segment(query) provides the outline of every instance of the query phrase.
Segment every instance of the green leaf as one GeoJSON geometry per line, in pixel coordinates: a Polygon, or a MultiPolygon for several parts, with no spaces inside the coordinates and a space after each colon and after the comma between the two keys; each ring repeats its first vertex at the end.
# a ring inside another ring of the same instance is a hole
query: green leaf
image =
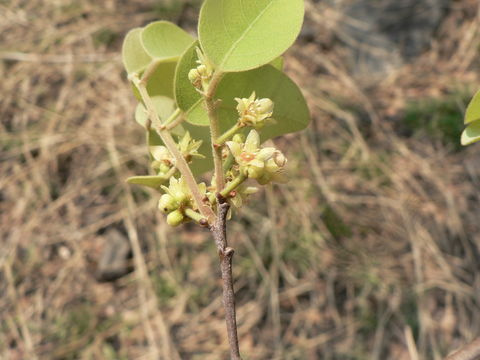
{"type": "Polygon", "coordinates": [[[141,41],[147,54],[157,61],[169,60],[178,58],[191,44],[195,39],[185,31],[173,23],[165,21],[158,21],[149,24],[144,28],[141,34],[141,41]]]}
{"type": "Polygon", "coordinates": [[[464,123],[467,124],[477,120],[480,120],[480,89],[474,96],[473,98],[469,104],[466,110],[464,123]]]}
{"type": "Polygon", "coordinates": [[[143,185],[144,186],[150,187],[155,189],[159,189],[161,185],[165,183],[168,180],[163,176],[132,176],[134,177],[129,177],[126,181],[131,184],[143,185]]]}
{"type": "MultiPolygon", "coordinates": [[[[254,90],[258,98],[270,98],[274,103],[273,117],[276,123],[264,127],[260,133],[263,141],[274,137],[304,129],[310,121],[309,111],[305,99],[296,84],[284,73],[270,65],[266,65],[260,68],[246,72],[226,74],[217,88],[216,97],[221,100],[219,110],[220,127],[222,132],[227,130],[236,123],[238,117],[236,97],[248,98],[254,90]]],[[[208,117],[201,101],[194,104],[188,111],[187,121],[197,124],[208,125],[208,117]]]]}
{"type": "Polygon", "coordinates": [[[465,146],[471,144],[480,140],[480,119],[469,124],[465,130],[463,132],[461,136],[461,144],[465,146]]]}
{"type": "MultiPolygon", "coordinates": [[[[175,105],[173,99],[163,96],[156,96],[151,98],[152,102],[159,117],[163,121],[167,120],[174,111],[175,105]]],[[[135,119],[141,126],[145,128],[147,123],[148,115],[146,110],[143,104],[139,103],[136,108],[135,113],[135,119]]]]}
{"type": "Polygon", "coordinates": [[[208,171],[213,169],[213,162],[211,142],[210,131],[209,127],[202,126],[198,126],[187,123],[183,123],[183,127],[185,131],[189,131],[193,139],[198,140],[202,140],[202,144],[198,151],[198,152],[206,157],[202,159],[195,158],[190,165],[191,170],[195,176],[199,176],[208,171]]]}
{"type": "MultiPolygon", "coordinates": [[[[161,96],[152,97],[152,101],[159,117],[163,121],[167,120],[173,113],[175,109],[175,105],[173,99],[167,97],[161,96]]],[[[135,113],[135,119],[142,127],[146,128],[145,124],[146,124],[148,116],[147,112],[143,104],[139,103],[136,108],[135,113]]],[[[151,129],[147,133],[147,145],[152,146],[163,145],[163,142],[160,137],[155,130],[151,129]]],[[[182,125],[177,126],[171,130],[171,133],[178,136],[183,136],[185,131],[182,125]]]]}
{"type": "Polygon", "coordinates": [[[276,68],[278,70],[282,71],[284,66],[284,57],[282,56],[280,56],[270,62],[269,64],[276,68]]]}
{"type": "Polygon", "coordinates": [[[145,51],[141,43],[140,35],[141,37],[142,28],[134,28],[128,32],[124,40],[122,48],[122,60],[125,68],[128,74],[134,73],[138,73],[144,70],[150,63],[152,59],[145,51]]]}
{"type": "Polygon", "coordinates": [[[175,99],[178,107],[185,112],[188,122],[199,125],[208,125],[208,117],[205,111],[198,111],[197,107],[202,103],[202,97],[198,91],[194,87],[188,78],[188,74],[191,69],[199,66],[196,62],[197,56],[195,48],[200,46],[198,41],[195,41],[184,53],[180,59],[177,66],[175,76],[175,99]]]}
{"type": "Polygon", "coordinates": [[[221,71],[226,72],[244,71],[258,67],[268,63],[280,55],[289,48],[299,34],[303,22],[304,12],[304,0],[206,0],[200,12],[199,25],[199,37],[201,45],[207,56],[221,71]]]}
{"type": "MultiPolygon", "coordinates": [[[[147,82],[147,92],[151,97],[158,96],[166,96],[172,98],[174,97],[174,82],[175,70],[177,62],[168,61],[158,64],[155,70],[150,76],[147,82]]],[[[140,101],[142,100],[137,88],[132,84],[133,92],[136,98],[140,101]]]]}

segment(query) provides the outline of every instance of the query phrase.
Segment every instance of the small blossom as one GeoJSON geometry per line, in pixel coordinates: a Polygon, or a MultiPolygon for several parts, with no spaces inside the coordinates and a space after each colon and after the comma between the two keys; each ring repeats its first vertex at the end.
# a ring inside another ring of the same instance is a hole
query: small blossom
{"type": "MultiPolygon", "coordinates": [[[[166,174],[174,165],[175,162],[173,157],[165,146],[150,146],[149,149],[151,155],[154,159],[151,164],[152,168],[156,171],[158,175],[166,174]]],[[[198,152],[198,150],[202,144],[202,140],[198,141],[192,139],[188,131],[187,131],[183,137],[178,143],[178,147],[181,153],[187,162],[189,162],[194,158],[204,158],[204,156],[198,152]]]]}
{"type": "MultiPolygon", "coordinates": [[[[159,209],[165,213],[169,213],[178,209],[191,208],[196,210],[196,206],[191,193],[183,177],[181,177],[178,179],[172,176],[170,179],[168,187],[162,185],[161,187],[165,192],[166,194],[162,196],[159,202],[159,209]]],[[[199,184],[199,188],[201,195],[206,195],[206,187],[204,183],[199,184]]]]}
{"type": "Polygon", "coordinates": [[[203,92],[207,91],[209,83],[212,77],[214,71],[213,66],[206,56],[202,52],[197,46],[196,51],[198,59],[195,61],[199,64],[196,68],[189,70],[188,77],[193,86],[198,90],[203,92]]]}
{"type": "Polygon", "coordinates": [[[287,179],[284,168],[287,162],[287,160],[284,155],[280,151],[276,150],[272,157],[266,162],[265,166],[265,170],[261,176],[256,180],[262,185],[272,182],[282,183],[286,183],[288,179],[287,179]]]}
{"type": "Polygon", "coordinates": [[[240,172],[249,178],[253,178],[257,179],[263,175],[266,162],[271,158],[276,150],[272,147],[264,148],[260,149],[260,139],[258,134],[255,130],[251,130],[244,144],[241,144],[233,141],[229,141],[226,143],[235,159],[235,160],[239,167],[240,172]]]}
{"type": "Polygon", "coordinates": [[[188,162],[189,162],[194,158],[205,158],[205,156],[199,153],[198,154],[198,150],[202,144],[201,140],[197,141],[192,139],[188,131],[187,131],[183,137],[178,144],[178,147],[181,153],[186,160],[188,162]]]}
{"type": "Polygon", "coordinates": [[[181,224],[186,220],[187,220],[183,213],[179,210],[176,210],[168,214],[167,219],[167,224],[168,224],[175,227],[181,224]]]}
{"type": "Polygon", "coordinates": [[[166,214],[167,214],[179,208],[179,203],[176,201],[174,197],[169,194],[163,194],[160,199],[159,202],[158,206],[159,210],[166,214]]]}
{"type": "Polygon", "coordinates": [[[151,164],[152,168],[160,175],[165,174],[170,170],[173,165],[174,160],[167,148],[164,146],[150,146],[149,149],[151,155],[154,159],[151,164]]]}
{"type": "Polygon", "coordinates": [[[250,178],[255,178],[261,185],[271,182],[285,182],[286,180],[284,169],[288,159],[281,152],[272,147],[263,148],[259,148],[260,144],[260,139],[258,134],[255,130],[251,130],[244,144],[232,141],[226,143],[235,159],[239,172],[250,178]]]}
{"type": "Polygon", "coordinates": [[[271,117],[273,113],[273,107],[274,105],[271,99],[266,98],[260,99],[256,99],[256,95],[254,91],[249,98],[235,98],[238,104],[237,109],[239,116],[239,124],[243,126],[251,126],[257,129],[262,128],[268,121],[272,121],[271,117]]]}

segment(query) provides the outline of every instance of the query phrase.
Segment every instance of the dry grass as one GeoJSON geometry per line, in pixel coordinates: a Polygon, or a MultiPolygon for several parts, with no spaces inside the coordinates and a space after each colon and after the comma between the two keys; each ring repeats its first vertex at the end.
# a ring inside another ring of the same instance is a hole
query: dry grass
{"type": "MultiPolygon", "coordinates": [[[[456,0],[430,51],[373,86],[366,87],[345,70],[342,49],[329,47],[338,17],[325,5],[308,2],[308,18],[320,35],[317,43],[298,43],[287,57],[287,70],[301,85],[309,99],[314,122],[306,132],[284,138],[278,144],[287,151],[295,179],[285,186],[275,187],[259,195],[230,227],[230,239],[237,252],[234,260],[241,345],[246,359],[439,359],[480,332],[479,222],[480,204],[480,149],[477,145],[461,151],[424,131],[414,131],[414,136],[403,136],[404,130],[399,124],[411,101],[422,98],[453,102],[459,123],[466,100],[459,92],[473,90],[479,83],[477,55],[480,43],[479,5],[476,0],[456,0]]],[[[122,36],[132,27],[141,25],[166,14],[192,28],[190,20],[198,5],[177,13],[174,2],[161,8],[155,1],[68,1],[13,0],[0,2],[0,72],[2,76],[0,106],[0,359],[225,359],[227,351],[216,253],[208,233],[192,227],[171,231],[156,210],[157,195],[123,183],[127,176],[148,171],[141,131],[132,120],[134,103],[118,57],[122,36]],[[112,283],[97,282],[94,271],[110,228],[120,229],[130,240],[135,271],[112,283]]]]}

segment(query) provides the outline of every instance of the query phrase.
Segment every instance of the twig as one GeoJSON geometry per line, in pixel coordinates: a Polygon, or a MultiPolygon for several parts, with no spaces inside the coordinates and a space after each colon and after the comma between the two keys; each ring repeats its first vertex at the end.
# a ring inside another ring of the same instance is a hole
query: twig
{"type": "Polygon", "coordinates": [[[210,229],[213,235],[217,248],[220,259],[222,282],[223,280],[223,300],[225,312],[225,317],[230,348],[231,360],[241,360],[239,349],[237,330],[234,293],[232,271],[232,259],[234,252],[234,248],[228,247],[226,233],[226,219],[230,206],[221,195],[217,195],[218,204],[218,215],[214,224],[210,229]]]}
{"type": "Polygon", "coordinates": [[[188,165],[182,155],[179,151],[169,131],[164,128],[162,130],[162,124],[144,84],[138,79],[138,76],[132,76],[131,79],[134,84],[137,88],[142,98],[150,120],[154,128],[175,160],[175,166],[184,178],[186,183],[192,194],[193,199],[202,215],[208,219],[209,223],[213,223],[215,220],[215,215],[212,209],[202,201],[202,196],[194,177],[188,165]]]}
{"type": "Polygon", "coordinates": [[[214,97],[216,89],[223,75],[222,73],[218,72],[213,75],[213,76],[210,82],[206,93],[204,99],[210,123],[210,130],[212,147],[212,151],[214,163],[215,184],[217,192],[223,190],[225,184],[222,160],[221,147],[216,145],[217,139],[220,136],[219,131],[219,124],[217,112],[217,103],[214,97]]]}
{"type": "Polygon", "coordinates": [[[477,338],[477,339],[470,343],[466,345],[462,348],[449,355],[445,360],[476,360],[480,359],[480,338],[477,338]]]}

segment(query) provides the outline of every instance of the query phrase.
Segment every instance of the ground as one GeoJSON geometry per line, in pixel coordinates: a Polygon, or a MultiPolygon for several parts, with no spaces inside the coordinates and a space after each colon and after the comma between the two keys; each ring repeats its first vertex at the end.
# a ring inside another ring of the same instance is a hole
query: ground
{"type": "MultiPolygon", "coordinates": [[[[448,0],[425,45],[413,55],[382,61],[381,73],[358,71],[357,53],[342,25],[350,19],[339,5],[348,1],[306,1],[306,25],[296,45],[286,55],[286,72],[301,86],[311,109],[312,123],[307,130],[275,141],[289,158],[291,182],[261,191],[229,225],[230,243],[236,250],[234,261],[241,349],[245,359],[359,359],[438,359],[479,334],[480,191],[480,145],[462,148],[458,145],[466,103],[480,85],[478,54],[480,43],[479,5],[477,0],[448,0]]],[[[217,255],[209,233],[194,226],[171,230],[156,209],[159,194],[125,184],[125,177],[149,171],[142,132],[133,119],[135,103],[118,55],[122,39],[129,29],[165,17],[194,32],[199,1],[4,0],[0,2],[0,219],[0,359],[227,359],[227,350],[217,255]],[[111,242],[127,243],[133,256],[124,267],[133,271],[108,277],[98,269],[111,242]]]]}

